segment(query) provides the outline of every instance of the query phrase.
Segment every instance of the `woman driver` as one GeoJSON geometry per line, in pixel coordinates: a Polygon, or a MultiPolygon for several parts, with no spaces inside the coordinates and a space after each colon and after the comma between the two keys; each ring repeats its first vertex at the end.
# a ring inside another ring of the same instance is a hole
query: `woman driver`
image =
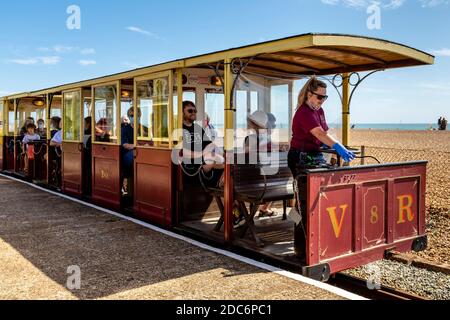
{"type": "Polygon", "coordinates": [[[300,93],[298,101],[298,107],[293,122],[293,134],[289,156],[289,166],[295,178],[300,173],[298,169],[307,166],[318,166],[326,163],[321,150],[322,145],[326,145],[336,150],[336,151],[345,162],[350,162],[355,159],[355,155],[349,151],[340,143],[328,134],[329,129],[325,118],[325,114],[322,106],[328,97],[326,94],[327,85],[313,76],[305,85],[300,93]]]}
{"type": "MultiPolygon", "coordinates": [[[[338,142],[327,133],[329,129],[325,118],[325,114],[322,106],[328,97],[326,94],[327,85],[323,82],[314,77],[312,77],[301,90],[298,101],[298,107],[293,122],[293,134],[290,151],[288,157],[288,163],[294,177],[294,179],[298,177],[302,169],[309,167],[319,166],[326,163],[320,149],[324,145],[334,148],[344,161],[349,162],[355,159],[355,155],[338,142]]],[[[298,194],[297,195],[297,208],[301,207],[302,222],[296,226],[294,235],[295,249],[295,255],[301,259],[306,257],[306,230],[307,210],[305,200],[306,194],[298,194]]],[[[305,181],[300,181],[299,187],[303,190],[305,181]]]]}

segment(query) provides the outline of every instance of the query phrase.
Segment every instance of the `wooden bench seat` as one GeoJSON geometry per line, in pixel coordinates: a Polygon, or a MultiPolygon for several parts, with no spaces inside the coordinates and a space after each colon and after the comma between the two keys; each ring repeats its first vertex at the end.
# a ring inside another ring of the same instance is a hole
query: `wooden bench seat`
{"type": "MultiPolygon", "coordinates": [[[[250,231],[257,244],[261,246],[264,245],[257,235],[255,229],[254,218],[259,209],[260,205],[268,202],[283,201],[283,206],[284,210],[283,219],[286,219],[287,212],[287,201],[294,199],[293,178],[287,162],[287,153],[280,153],[276,159],[264,163],[252,164],[247,163],[233,165],[234,191],[234,198],[246,220],[245,224],[241,228],[240,237],[244,238],[248,231],[250,231]],[[246,208],[249,203],[250,211],[246,208]]],[[[215,231],[220,231],[224,222],[224,206],[222,200],[224,193],[223,188],[213,187],[204,187],[215,199],[221,212],[221,217],[215,228],[215,231]]],[[[242,159],[242,155],[236,158],[242,159]]]]}

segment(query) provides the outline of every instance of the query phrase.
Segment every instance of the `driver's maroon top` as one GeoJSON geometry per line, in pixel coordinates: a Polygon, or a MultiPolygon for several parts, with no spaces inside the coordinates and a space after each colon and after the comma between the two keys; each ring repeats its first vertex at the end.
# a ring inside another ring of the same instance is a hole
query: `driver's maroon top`
{"type": "Polygon", "coordinates": [[[291,149],[304,152],[314,152],[319,151],[323,143],[311,134],[311,130],[318,127],[322,127],[323,130],[327,132],[329,128],[326,121],[324,112],[322,108],[316,111],[310,108],[307,104],[303,104],[296,112],[293,122],[293,135],[291,143],[291,149]]]}

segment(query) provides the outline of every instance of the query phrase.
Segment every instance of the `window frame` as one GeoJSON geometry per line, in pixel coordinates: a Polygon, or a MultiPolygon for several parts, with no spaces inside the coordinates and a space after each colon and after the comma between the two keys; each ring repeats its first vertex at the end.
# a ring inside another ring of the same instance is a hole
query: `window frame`
{"type": "Polygon", "coordinates": [[[121,108],[121,80],[116,80],[118,81],[113,81],[101,83],[92,86],[91,90],[92,112],[92,121],[91,125],[92,135],[92,145],[98,145],[121,146],[121,122],[120,118],[121,108]],[[116,86],[116,105],[117,107],[116,114],[117,124],[116,122],[117,130],[117,142],[101,142],[95,140],[95,128],[96,122],[95,118],[96,106],[95,95],[96,89],[103,87],[107,87],[110,86],[116,86]]]}
{"type": "Polygon", "coordinates": [[[82,119],[82,110],[81,109],[83,97],[82,90],[80,87],[79,89],[63,91],[62,94],[62,130],[63,142],[82,142],[82,132],[84,124],[83,123],[81,119],[82,119]],[[66,110],[66,106],[65,95],[71,93],[78,93],[79,95],[79,101],[80,103],[78,107],[80,112],[80,118],[78,119],[80,128],[80,139],[78,140],[70,140],[64,139],[65,135],[65,122],[66,116],[65,118],[66,110]]]}
{"type": "Polygon", "coordinates": [[[137,84],[140,82],[158,79],[163,78],[168,78],[168,87],[169,91],[168,96],[168,105],[167,109],[168,115],[168,138],[163,138],[141,139],[138,136],[138,118],[136,115],[134,118],[134,143],[136,147],[150,149],[165,150],[169,150],[173,149],[174,141],[172,136],[173,128],[173,121],[174,117],[173,112],[174,73],[173,70],[168,70],[138,77],[134,78],[133,102],[134,114],[137,115],[138,105],[138,89],[137,84]],[[138,143],[139,141],[148,142],[152,141],[159,142],[168,142],[168,147],[139,145],[138,143]]]}

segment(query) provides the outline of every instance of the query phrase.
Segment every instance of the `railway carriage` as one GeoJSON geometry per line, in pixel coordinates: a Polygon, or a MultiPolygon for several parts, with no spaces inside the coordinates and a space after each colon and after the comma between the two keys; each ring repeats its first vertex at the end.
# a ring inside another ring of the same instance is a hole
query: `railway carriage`
{"type": "Polygon", "coordinates": [[[327,34],[305,34],[287,38],[174,61],[99,78],[0,98],[0,168],[4,173],[20,177],[111,209],[119,210],[150,222],[204,239],[292,269],[316,279],[327,280],[331,274],[381,259],[389,251],[418,251],[426,249],[425,214],[426,162],[345,166],[308,169],[295,184],[286,165],[286,156],[299,87],[302,80],[313,75],[324,77],[338,90],[342,103],[342,141],[349,146],[350,103],[355,89],[372,73],[389,69],[434,64],[434,57],[416,49],[388,41],[358,36],[327,34]],[[182,144],[182,103],[185,99],[196,103],[201,121],[208,114],[217,131],[215,145],[225,152],[224,186],[210,185],[210,177],[201,173],[188,175],[174,158],[182,144]],[[277,119],[272,148],[253,165],[236,161],[244,153],[242,147],[246,134],[248,115],[257,110],[273,113],[277,119]],[[134,115],[134,165],[127,192],[123,190],[124,174],[121,153],[122,123],[131,110],[134,115]],[[34,156],[24,158],[19,131],[28,117],[45,120],[47,133],[34,147],[34,156]],[[296,193],[308,218],[305,228],[286,217],[296,193]],[[51,147],[51,117],[62,117],[62,149],[51,147]],[[283,215],[256,220],[259,205],[268,201],[273,202],[283,211],[283,215]],[[233,228],[233,210],[237,205],[246,218],[243,228],[233,228]]]}

